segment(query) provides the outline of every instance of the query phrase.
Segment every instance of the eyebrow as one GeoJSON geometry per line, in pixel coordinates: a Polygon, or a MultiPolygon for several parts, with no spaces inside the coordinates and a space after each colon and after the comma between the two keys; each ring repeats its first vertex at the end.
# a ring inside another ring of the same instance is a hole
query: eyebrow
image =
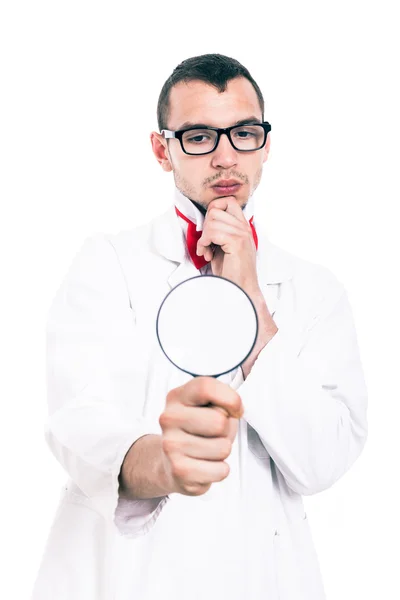
{"type": "MultiPolygon", "coordinates": [[[[252,116],[245,119],[238,121],[231,126],[237,126],[257,123],[261,125],[262,122],[258,117],[252,116]]],[[[213,127],[204,123],[195,123],[187,121],[180,126],[178,130],[195,127],[213,127]]]]}

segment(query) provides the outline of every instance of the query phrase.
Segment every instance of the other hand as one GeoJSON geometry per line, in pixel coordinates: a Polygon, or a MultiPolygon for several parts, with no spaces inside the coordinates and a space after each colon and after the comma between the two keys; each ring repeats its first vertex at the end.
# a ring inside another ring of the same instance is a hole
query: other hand
{"type": "Polygon", "coordinates": [[[224,277],[237,284],[250,295],[259,292],[256,264],[256,248],[251,228],[234,196],[228,196],[212,200],[208,207],[203,226],[203,231],[197,246],[197,252],[199,256],[204,255],[205,259],[211,262],[212,271],[214,275],[224,277]]]}

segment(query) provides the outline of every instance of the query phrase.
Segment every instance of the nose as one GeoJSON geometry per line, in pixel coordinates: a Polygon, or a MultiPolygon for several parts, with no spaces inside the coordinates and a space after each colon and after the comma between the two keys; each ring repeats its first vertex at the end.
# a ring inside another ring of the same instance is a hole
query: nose
{"type": "Polygon", "coordinates": [[[238,153],[233,147],[225,133],[220,136],[218,146],[212,154],[212,165],[217,168],[222,168],[226,169],[231,167],[237,164],[238,157],[238,153]]]}

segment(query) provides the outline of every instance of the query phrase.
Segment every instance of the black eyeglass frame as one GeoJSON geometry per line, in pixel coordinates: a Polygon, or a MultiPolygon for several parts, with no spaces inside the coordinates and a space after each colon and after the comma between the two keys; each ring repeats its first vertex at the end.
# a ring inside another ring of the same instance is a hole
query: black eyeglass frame
{"type": "Polygon", "coordinates": [[[172,139],[174,138],[179,140],[183,152],[188,155],[197,156],[205,155],[214,152],[218,145],[222,134],[226,134],[233,148],[239,152],[253,152],[261,149],[265,146],[268,134],[271,130],[271,126],[269,122],[263,122],[261,123],[248,123],[240,125],[234,125],[227,128],[217,128],[206,126],[197,126],[175,131],[164,129],[160,132],[164,137],[166,139],[172,139]],[[216,131],[217,133],[215,144],[212,150],[202,153],[193,153],[187,152],[184,148],[182,138],[184,133],[193,130],[209,130],[216,131]],[[231,137],[231,130],[242,127],[251,126],[255,125],[261,126],[264,130],[264,139],[262,145],[258,148],[246,150],[236,148],[231,137]]]}

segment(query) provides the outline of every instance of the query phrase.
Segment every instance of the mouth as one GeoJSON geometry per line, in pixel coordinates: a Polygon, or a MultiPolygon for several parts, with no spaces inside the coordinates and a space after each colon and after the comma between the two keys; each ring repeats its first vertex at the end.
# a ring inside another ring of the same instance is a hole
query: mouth
{"type": "Polygon", "coordinates": [[[219,194],[224,195],[228,195],[236,193],[242,185],[241,183],[235,180],[221,180],[216,184],[211,187],[219,194]]]}

